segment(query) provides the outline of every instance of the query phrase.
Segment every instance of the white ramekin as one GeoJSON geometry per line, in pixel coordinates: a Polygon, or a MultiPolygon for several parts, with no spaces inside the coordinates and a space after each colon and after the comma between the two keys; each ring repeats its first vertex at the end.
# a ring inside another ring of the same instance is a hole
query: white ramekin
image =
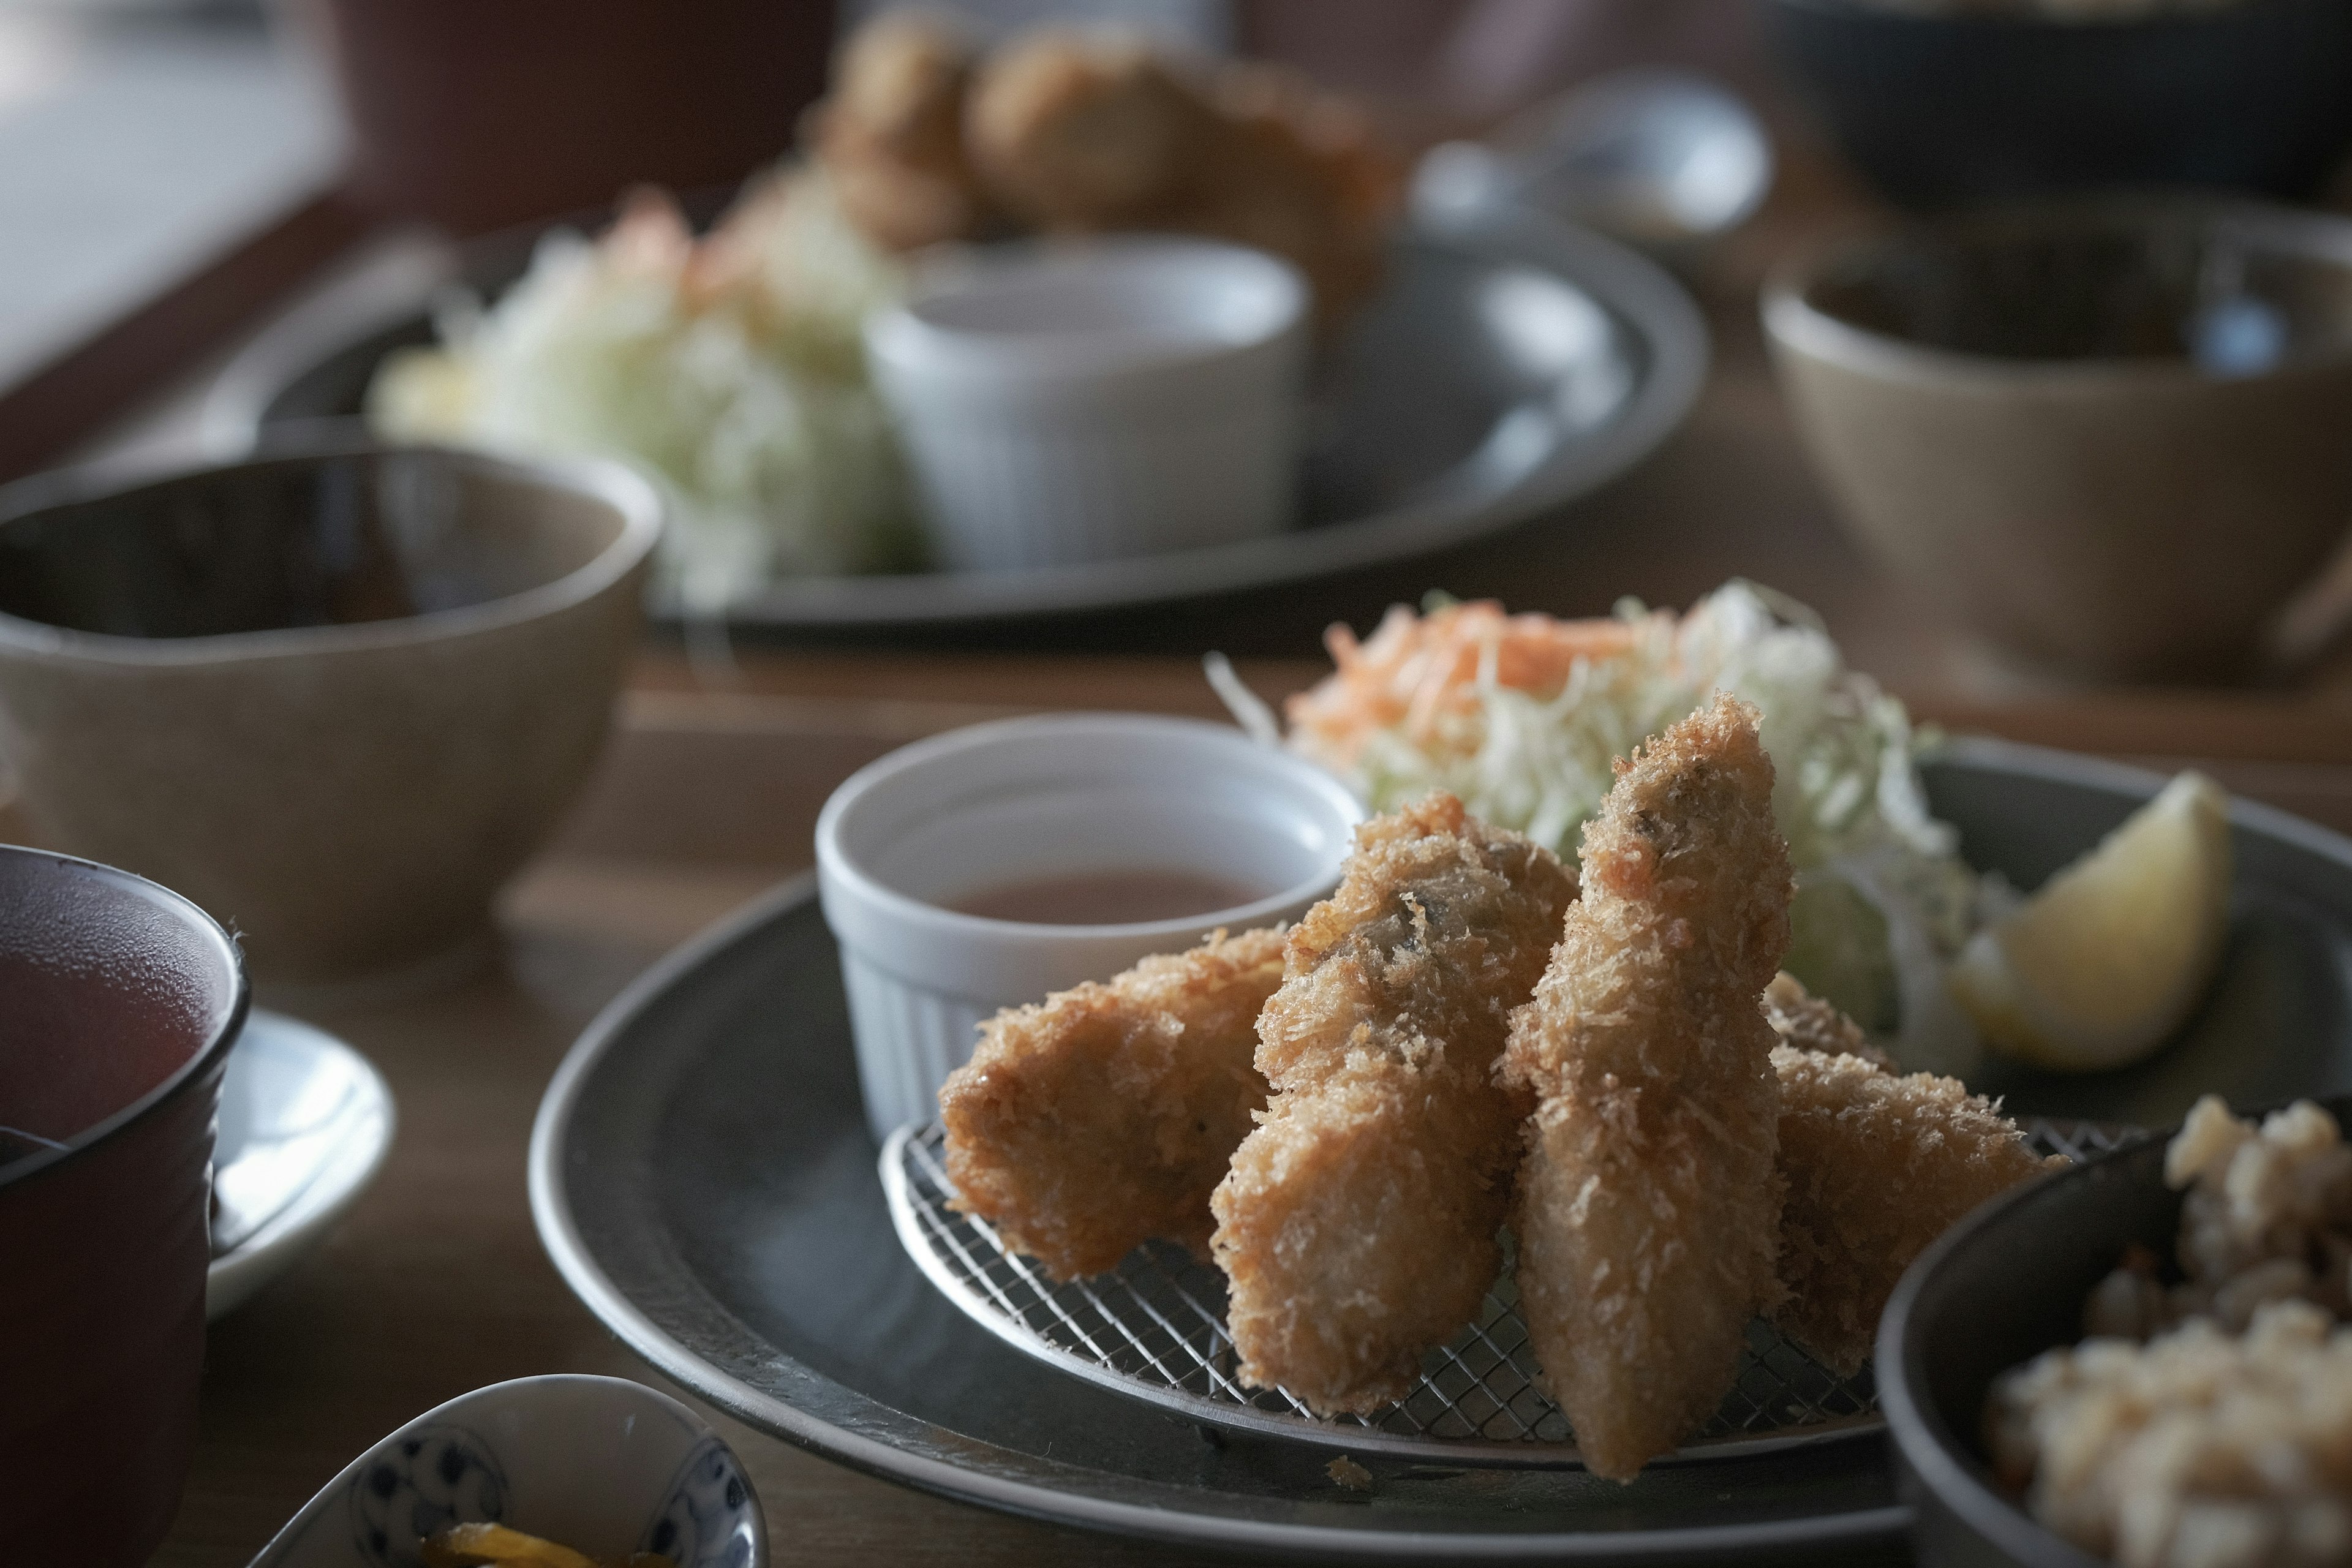
{"type": "Polygon", "coordinates": [[[971,1054],[980,1023],[1001,1008],[1114,974],[1149,954],[1183,949],[1219,926],[1234,931],[1296,919],[1334,886],[1363,810],[1341,783],[1311,763],[1223,726],[1185,719],[1125,714],[1079,714],[1000,721],[952,731],[901,748],[853,775],[830,797],[818,820],[815,845],[824,913],[838,942],[869,1126],[877,1137],[935,1114],[939,1087],[971,1054]],[[1124,925],[1056,926],[984,919],[938,906],[1006,880],[1132,867],[1182,868],[1273,889],[1258,901],[1195,917],[1124,925]]]}
{"type": "Polygon", "coordinates": [[[907,303],[872,316],[865,331],[873,372],[912,459],[935,552],[942,566],[958,571],[1018,570],[1129,557],[1262,535],[1287,528],[1294,515],[1309,290],[1297,269],[1264,252],[1204,240],[1140,236],[996,247],[957,254],[929,266],[907,303]]]}

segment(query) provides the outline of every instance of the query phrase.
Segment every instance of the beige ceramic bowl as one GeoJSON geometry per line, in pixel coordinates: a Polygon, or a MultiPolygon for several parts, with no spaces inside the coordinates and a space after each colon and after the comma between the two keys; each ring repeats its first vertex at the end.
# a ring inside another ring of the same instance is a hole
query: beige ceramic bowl
{"type": "Polygon", "coordinates": [[[615,465],[523,464],[453,452],[349,447],[259,458],[121,489],[68,474],[0,492],[0,764],[15,776],[21,809],[47,845],[131,869],[185,894],[240,933],[256,974],[282,982],[338,984],[427,966],[486,931],[489,898],[540,845],[595,759],[638,625],[641,580],[660,528],[660,504],[647,483],[615,465]]]}
{"type": "Polygon", "coordinates": [[[1783,268],[1767,287],[1763,316],[1780,381],[1806,444],[1853,533],[1884,565],[1946,599],[1992,644],[2022,660],[2095,679],[2226,678],[2247,670],[2275,613],[2316,572],[2352,521],[2352,220],[2256,205],[2158,199],[2000,213],[1839,244],[1783,268]]]}

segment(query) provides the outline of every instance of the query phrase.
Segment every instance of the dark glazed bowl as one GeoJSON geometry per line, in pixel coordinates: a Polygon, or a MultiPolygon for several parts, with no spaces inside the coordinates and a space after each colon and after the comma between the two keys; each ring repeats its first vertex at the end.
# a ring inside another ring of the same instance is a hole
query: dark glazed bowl
{"type": "Polygon", "coordinates": [[[492,894],[536,849],[593,763],[640,622],[640,584],[660,527],[660,503],[648,483],[616,464],[508,461],[473,454],[346,444],[279,452],[132,486],[83,473],[28,480],[0,492],[0,743],[41,841],[165,881],[238,929],[262,981],[337,985],[448,972],[449,956],[479,949],[492,894]]]}
{"type": "Polygon", "coordinates": [[[1881,193],[1906,207],[1929,208],[2118,186],[2173,184],[2245,189],[2295,200],[2312,195],[2352,139],[2352,6],[2342,0],[2258,0],[2199,13],[2126,21],[2060,22],[2032,16],[1926,15],[1874,0],[1758,0],[1775,52],[1848,157],[1881,193]]]}
{"type": "MultiPolygon", "coordinates": [[[[2162,1180],[2168,1130],[1996,1199],[1942,1237],[1906,1273],[1882,1317],[1875,1348],[1881,1406],[1893,1439],[1899,1490],[1915,1510],[1913,1544],[1922,1568],[2101,1568],[2101,1563],[2043,1528],[1993,1479],[1982,1437],[1981,1412],[1994,1377],[2050,1348],[2081,1340],[2084,1301],[2133,1242],[2171,1258],[2183,1198],[2162,1180]]],[[[2352,1096],[2322,1100],[2338,1121],[2352,1121],[2352,1096]]]]}
{"type": "Polygon", "coordinates": [[[239,952],[214,920],[181,896],[111,868],[27,849],[0,847],[0,1558],[127,1568],[146,1561],[173,1520],[193,1443],[204,1342],[210,1162],[222,1069],[247,1007],[239,952]]]}

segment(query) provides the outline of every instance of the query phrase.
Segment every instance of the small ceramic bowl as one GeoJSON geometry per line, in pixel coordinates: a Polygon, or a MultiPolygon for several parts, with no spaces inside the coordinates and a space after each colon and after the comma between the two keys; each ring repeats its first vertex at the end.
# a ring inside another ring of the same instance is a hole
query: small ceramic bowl
{"type": "Polygon", "coordinates": [[[936,1113],[940,1085],[971,1055],[980,1022],[1002,1008],[1114,974],[1150,954],[1183,950],[1219,927],[1234,931],[1297,919],[1334,887],[1363,810],[1341,783],[1310,763],[1214,723],[1146,715],[1092,714],[1011,721],[962,729],[902,748],[852,775],[825,804],[815,832],[821,901],[839,948],[868,1121],[877,1138],[936,1113]],[[1181,875],[1233,890],[1231,901],[1175,917],[1108,924],[1056,924],[986,917],[950,907],[1007,884],[1124,871],[1181,875]]]}
{"type": "Polygon", "coordinates": [[[252,1568],[421,1568],[420,1541],[456,1523],[499,1522],[604,1561],[640,1552],[664,1553],[679,1568],[764,1568],[769,1555],[760,1504],[737,1455],[691,1409],[650,1387],[610,1377],[562,1373],[490,1384],[442,1405],[402,1426],[355,1459],[297,1513],[255,1560],[252,1568]]]}
{"type": "Polygon", "coordinates": [[[2274,616],[2329,557],[2352,515],[2352,219],[2249,204],[2151,198],[2015,210],[1838,242],[1789,264],[1767,286],[1763,315],[1781,385],[1806,445],[1851,532],[1885,567],[1949,603],[1986,640],[2019,661],[2090,679],[2216,679],[2241,675],[2257,663],[2274,616]]]}
{"type": "Polygon", "coordinates": [[[1293,267],[1265,253],[1202,239],[1130,237],[968,251],[930,268],[908,302],[870,319],[866,338],[876,375],[913,459],[936,555],[953,571],[1017,570],[1126,558],[1264,535],[1287,528],[1294,513],[1298,430],[1307,342],[1308,286],[1293,267]]]}
{"type": "Polygon", "coordinates": [[[157,878],[238,929],[257,976],[321,984],[423,968],[487,933],[489,897],[530,856],[575,793],[598,752],[639,623],[639,584],[660,528],[659,502],[646,481],[613,464],[513,462],[474,454],[350,446],[274,455],[126,487],[94,473],[52,476],[0,490],[0,762],[16,775],[22,808],[44,841],[157,878]]]}
{"type": "MultiPolygon", "coordinates": [[[[1893,1439],[1899,1488],[1915,1511],[1913,1547],[1923,1568],[2099,1568],[2099,1562],[2042,1527],[1993,1479],[1982,1435],[1985,1398],[1998,1375],[2052,1348],[2080,1341],[2085,1299],[2135,1243],[2168,1260],[2178,1236],[2184,1194],[2167,1187],[2162,1172],[2169,1130],[2021,1187],[1977,1211],[1933,1244],[1906,1271],[1882,1316],[1875,1350],[1881,1406],[1893,1439]]],[[[2352,1096],[2322,1100],[2340,1121],[2352,1121],[2352,1096]]]]}
{"type": "Polygon", "coordinates": [[[205,1321],[207,1173],[223,1068],[247,1012],[247,986],[236,946],[217,924],[184,898],[119,870],[39,851],[0,847],[0,1559],[124,1568],[145,1563],[173,1521],[194,1438],[205,1321]]]}

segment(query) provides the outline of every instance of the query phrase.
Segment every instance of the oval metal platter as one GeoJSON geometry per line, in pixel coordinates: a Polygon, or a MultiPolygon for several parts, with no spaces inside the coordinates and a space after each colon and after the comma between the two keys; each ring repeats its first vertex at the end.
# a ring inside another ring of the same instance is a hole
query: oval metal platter
{"type": "MultiPolygon", "coordinates": [[[[783,630],[940,626],[1108,610],[1261,588],[1419,555],[1496,532],[1555,510],[1622,473],[1658,447],[1684,418],[1706,377],[1709,336],[1690,296],[1657,265],[1601,236],[1536,214],[1504,214],[1440,234],[1409,233],[1395,243],[1388,285],[1325,357],[1313,389],[1301,482],[1302,526],[1272,537],[1109,563],[1013,573],[939,573],[777,580],[727,611],[730,625],[783,630]]],[[[275,431],[357,418],[367,384],[386,353],[433,340],[428,306],[435,290],[456,284],[492,298],[522,273],[535,236],[506,236],[459,252],[441,268],[402,268],[318,301],[262,335],[222,372],[206,402],[206,444],[220,457],[243,455],[275,431]]],[[[677,605],[656,601],[656,613],[676,618],[677,605]]]]}
{"type": "MultiPolygon", "coordinates": [[[[616,1334],[667,1375],[754,1426],[864,1470],[983,1506],[1139,1537],[1304,1559],[1624,1563],[1885,1550],[1908,1527],[1880,1441],[1872,1436],[1657,1466],[1626,1487],[1583,1473],[1359,1452],[1371,1489],[1345,1490],[1328,1477],[1329,1447],[1214,1430],[1034,1360],[976,1324],[933,1287],[898,1243],[860,1104],[835,952],[806,878],[791,883],[656,965],[590,1026],[551,1084],[536,1125],[529,1177],[539,1231],[569,1284],[616,1334]]],[[[2207,1089],[2245,1104],[2352,1089],[2352,842],[2274,810],[2237,805],[2231,942],[2218,983],[2179,1038],[2144,1067],[2085,1079],[2010,1073],[1996,1083],[2017,1112],[2162,1126],[2207,1089]]],[[[1958,742],[1925,769],[1936,811],[1960,827],[1969,860],[2032,888],[2116,826],[2163,782],[2138,771],[2027,747],[1958,742]]]]}

